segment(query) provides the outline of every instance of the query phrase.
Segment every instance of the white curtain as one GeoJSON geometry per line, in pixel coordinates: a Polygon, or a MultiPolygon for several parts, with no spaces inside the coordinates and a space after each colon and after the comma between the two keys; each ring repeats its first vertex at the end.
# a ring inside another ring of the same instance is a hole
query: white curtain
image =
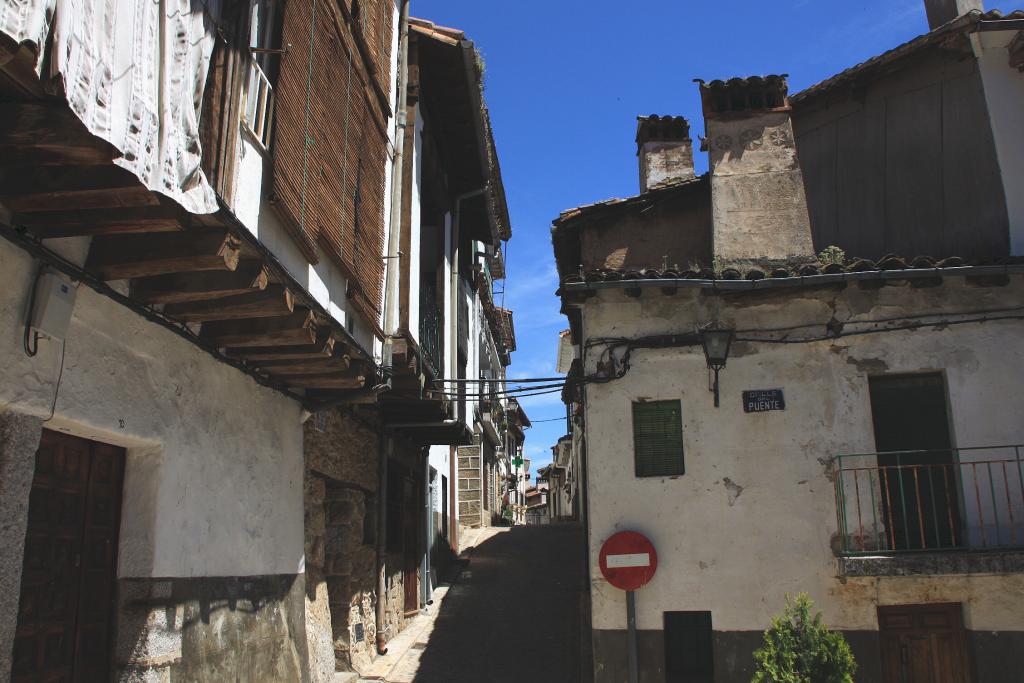
{"type": "Polygon", "coordinates": [[[200,167],[199,114],[220,11],[220,0],[0,0],[0,30],[19,43],[30,43],[40,50],[52,28],[53,40],[47,76],[62,75],[70,107],[92,133],[114,145],[123,155],[114,162],[134,173],[148,188],[171,197],[191,213],[211,213],[217,210],[216,198],[200,167]]]}

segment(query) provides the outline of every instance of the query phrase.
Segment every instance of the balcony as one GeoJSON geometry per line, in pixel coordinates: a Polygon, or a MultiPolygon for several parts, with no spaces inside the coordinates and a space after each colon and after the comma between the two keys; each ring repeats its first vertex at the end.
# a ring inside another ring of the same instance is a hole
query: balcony
{"type": "Polygon", "coordinates": [[[432,285],[424,284],[421,288],[419,341],[425,363],[429,368],[435,378],[441,377],[444,369],[443,317],[438,302],[436,287],[432,285]]]}
{"type": "Polygon", "coordinates": [[[1024,549],[1024,465],[1021,445],[958,449],[853,454],[837,456],[834,482],[838,528],[838,555],[849,558],[885,555],[929,554],[971,551],[1010,551],[1024,549]]]}

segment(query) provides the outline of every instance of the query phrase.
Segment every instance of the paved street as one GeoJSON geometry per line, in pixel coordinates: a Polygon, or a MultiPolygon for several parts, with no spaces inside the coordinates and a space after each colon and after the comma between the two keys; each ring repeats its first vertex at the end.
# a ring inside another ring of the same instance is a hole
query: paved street
{"type": "Polygon", "coordinates": [[[581,567],[583,540],[578,526],[555,525],[507,528],[490,535],[483,534],[471,557],[470,563],[446,595],[431,624],[424,626],[415,642],[385,678],[392,683],[576,683],[580,681],[580,604],[584,586],[581,567]]]}

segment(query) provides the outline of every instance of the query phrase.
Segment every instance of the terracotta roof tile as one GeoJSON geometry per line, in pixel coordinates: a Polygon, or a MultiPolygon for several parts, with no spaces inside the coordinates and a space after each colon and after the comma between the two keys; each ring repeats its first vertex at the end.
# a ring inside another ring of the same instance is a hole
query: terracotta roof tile
{"type": "Polygon", "coordinates": [[[625,198],[613,198],[568,209],[562,212],[553,222],[556,227],[584,215],[588,215],[603,210],[613,208],[617,209],[629,206],[642,206],[664,197],[681,188],[695,186],[707,182],[710,177],[707,173],[692,178],[667,182],[657,186],[645,193],[625,198]]]}
{"type": "Polygon", "coordinates": [[[964,267],[1005,266],[1024,266],[1024,257],[1005,257],[968,263],[958,256],[940,259],[924,256],[908,259],[894,255],[889,255],[875,261],[857,258],[851,259],[844,263],[796,263],[786,266],[773,265],[767,268],[752,267],[743,272],[735,268],[727,268],[719,272],[704,268],[699,271],[689,270],[682,271],[647,269],[640,271],[629,271],[606,269],[591,270],[581,274],[572,274],[562,279],[563,284],[629,281],[645,279],[727,281],[797,278],[852,273],[910,270],[939,270],[964,267]]]}

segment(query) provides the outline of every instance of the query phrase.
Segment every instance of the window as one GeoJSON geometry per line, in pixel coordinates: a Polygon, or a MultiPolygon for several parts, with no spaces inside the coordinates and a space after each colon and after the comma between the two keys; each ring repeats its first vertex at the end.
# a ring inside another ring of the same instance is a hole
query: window
{"type": "Polygon", "coordinates": [[[274,105],[273,84],[276,80],[276,70],[281,51],[280,47],[282,24],[282,15],[277,0],[253,0],[251,5],[250,26],[250,48],[253,58],[250,64],[244,111],[244,121],[247,128],[264,148],[269,148],[273,121],[274,105]]]}
{"type": "Polygon", "coordinates": [[[648,477],[682,475],[684,471],[681,412],[681,404],[679,400],[637,402],[633,404],[633,418],[635,473],[637,477],[648,477]]]}
{"type": "Polygon", "coordinates": [[[711,618],[711,613],[707,611],[696,611],[692,612],[664,612],[665,663],[666,683],[713,683],[713,636],[711,618]]]}

